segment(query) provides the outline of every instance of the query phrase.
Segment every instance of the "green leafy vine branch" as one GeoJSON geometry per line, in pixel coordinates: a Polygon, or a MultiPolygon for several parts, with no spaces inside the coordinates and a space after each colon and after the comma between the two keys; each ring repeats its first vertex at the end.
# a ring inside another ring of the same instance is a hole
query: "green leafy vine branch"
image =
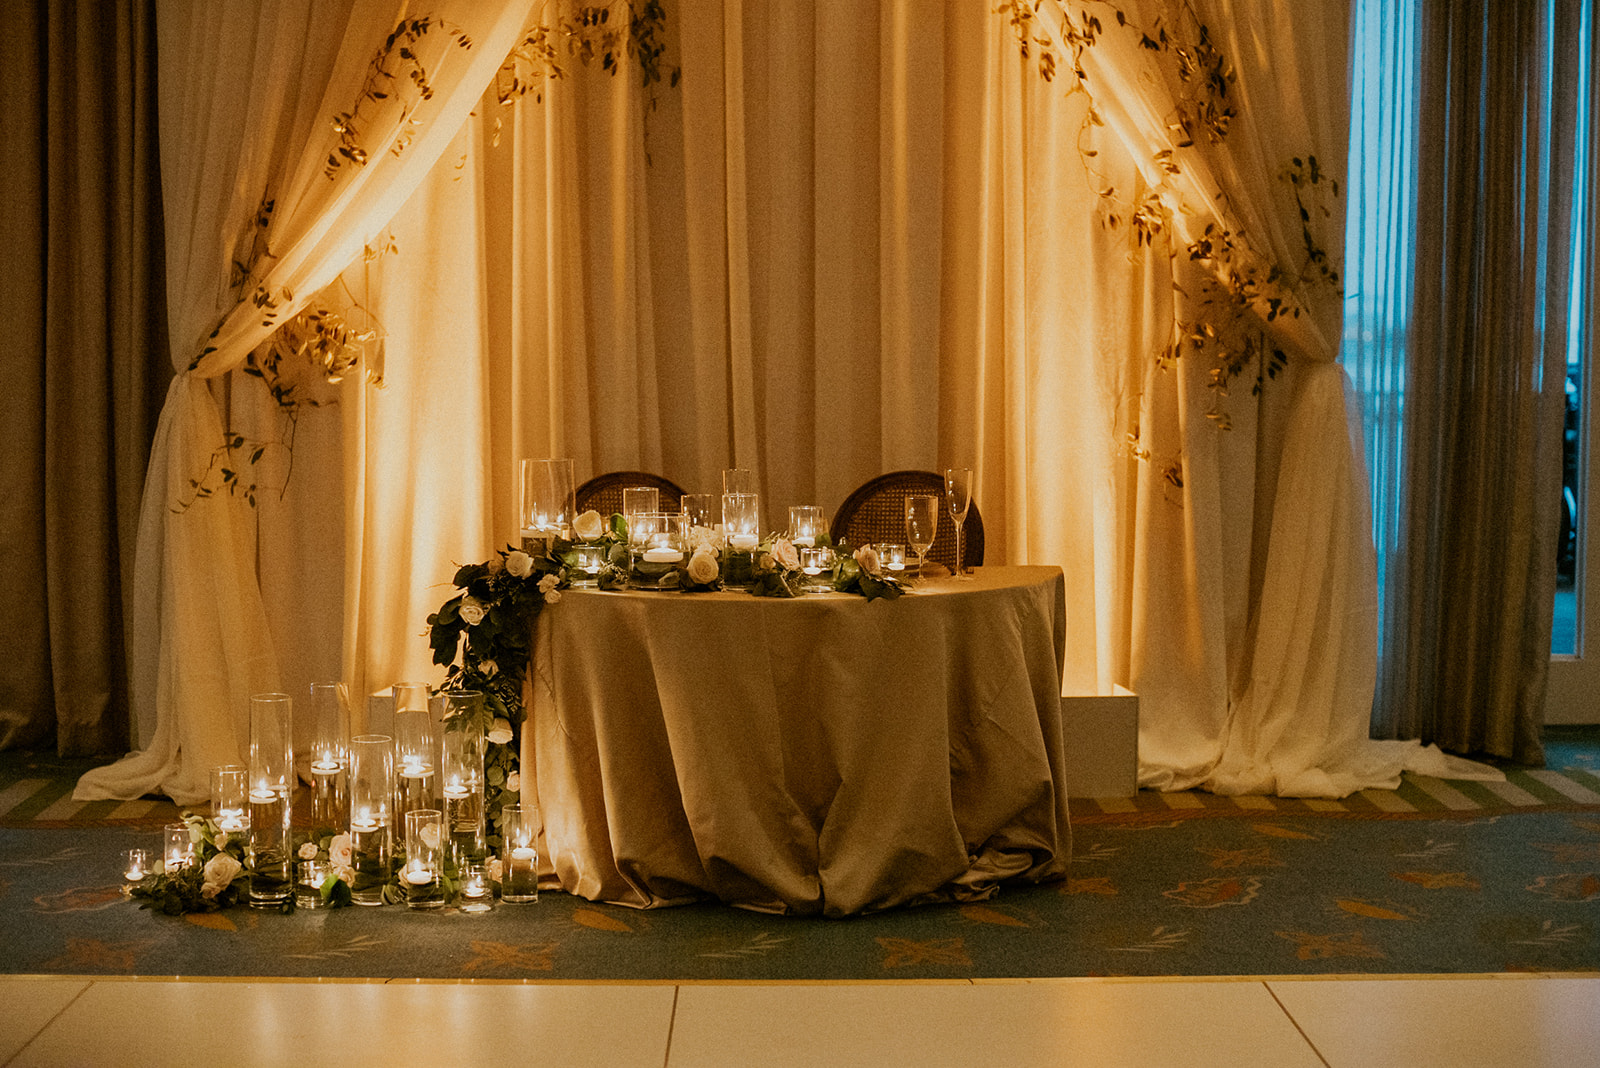
{"type": "MultiPolygon", "coordinates": [[[[1332,215],[1325,198],[1338,196],[1338,182],[1321,169],[1314,154],[1294,157],[1276,176],[1291,189],[1299,214],[1304,256],[1298,265],[1277,265],[1256,251],[1244,228],[1213,220],[1185,243],[1174,242],[1174,214],[1213,214],[1222,221],[1238,217],[1220,191],[1216,211],[1185,205],[1179,178],[1186,175],[1187,157],[1199,144],[1223,144],[1237,118],[1236,72],[1189,0],[1168,0],[1148,24],[1141,24],[1113,0],[1084,0],[1075,6],[1060,0],[1001,0],[995,11],[1009,23],[1022,59],[1033,65],[1044,82],[1053,83],[1065,73],[1069,95],[1083,94],[1087,103],[1077,136],[1085,175],[1102,204],[1101,221],[1110,230],[1127,230],[1134,250],[1167,244],[1173,261],[1183,256],[1202,269],[1197,291],[1189,293],[1190,316],[1175,315],[1169,335],[1155,356],[1157,367],[1169,369],[1184,357],[1205,362],[1212,399],[1207,416],[1220,430],[1232,427],[1225,401],[1234,382],[1253,368],[1252,396],[1287,367],[1288,355],[1272,341],[1262,324],[1305,314],[1310,289],[1327,286],[1336,292],[1341,283],[1326,250],[1324,231],[1332,215]],[[1127,34],[1140,51],[1152,54],[1170,91],[1172,106],[1165,120],[1171,143],[1152,152],[1148,169],[1159,181],[1135,197],[1120,191],[1099,167],[1091,133],[1106,123],[1096,97],[1095,77],[1084,61],[1109,33],[1127,34]]],[[[1181,456],[1163,464],[1167,484],[1182,490],[1181,456]]],[[[1137,459],[1154,461],[1134,428],[1126,445],[1137,459]]]]}

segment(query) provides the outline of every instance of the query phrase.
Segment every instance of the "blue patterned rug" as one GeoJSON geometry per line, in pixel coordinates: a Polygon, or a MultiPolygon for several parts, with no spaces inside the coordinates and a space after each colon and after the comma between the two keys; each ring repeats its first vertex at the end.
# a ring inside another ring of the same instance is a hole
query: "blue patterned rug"
{"type": "Polygon", "coordinates": [[[155,842],[152,832],[138,829],[0,830],[0,970],[8,973],[377,977],[578,980],[821,980],[1370,973],[1572,972],[1600,970],[1600,810],[1498,814],[1474,818],[1380,820],[1263,814],[1258,818],[1149,820],[1078,827],[1071,878],[1063,883],[1005,890],[985,903],[920,907],[843,920],[765,916],[710,904],[638,913],[549,892],[532,905],[500,905],[488,914],[416,913],[395,906],[279,914],[237,909],[176,919],[141,910],[121,895],[117,851],[155,842]]]}

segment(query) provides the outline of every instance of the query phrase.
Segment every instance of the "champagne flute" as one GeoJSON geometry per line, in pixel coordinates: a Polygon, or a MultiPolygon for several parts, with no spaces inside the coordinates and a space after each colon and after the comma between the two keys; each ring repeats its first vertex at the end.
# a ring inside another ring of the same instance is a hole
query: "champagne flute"
{"type": "Polygon", "coordinates": [[[927,553],[934,543],[939,512],[939,497],[932,495],[912,495],[905,498],[906,533],[907,543],[918,555],[918,576],[922,574],[927,553]]]}
{"type": "Polygon", "coordinates": [[[946,503],[955,526],[956,540],[956,559],[955,578],[964,578],[963,531],[964,521],[969,510],[972,496],[972,472],[970,468],[951,468],[945,470],[945,495],[946,503]]]}

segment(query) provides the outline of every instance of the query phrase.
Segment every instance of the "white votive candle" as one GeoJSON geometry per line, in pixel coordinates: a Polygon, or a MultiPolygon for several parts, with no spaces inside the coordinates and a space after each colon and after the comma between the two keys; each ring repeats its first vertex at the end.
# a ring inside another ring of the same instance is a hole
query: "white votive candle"
{"type": "Polygon", "coordinates": [[[802,569],[803,573],[809,576],[813,576],[821,574],[823,569],[815,566],[807,566],[802,569]]]}
{"type": "Polygon", "coordinates": [[[517,860],[526,861],[532,860],[535,856],[535,852],[534,848],[526,846],[512,848],[511,853],[512,857],[517,860]]]}
{"type": "Polygon", "coordinates": [[[250,794],[250,799],[253,804],[266,804],[274,802],[277,798],[276,792],[270,789],[259,786],[250,794]]]}
{"type": "Polygon", "coordinates": [[[434,874],[431,870],[421,869],[414,869],[407,872],[406,876],[409,882],[415,885],[423,885],[432,882],[435,878],[434,874]]]}
{"type": "Polygon", "coordinates": [[[887,569],[893,571],[902,571],[906,568],[904,563],[895,562],[887,564],[887,569]]]}
{"type": "Polygon", "coordinates": [[[430,767],[417,763],[406,763],[401,770],[401,776],[404,778],[423,778],[432,772],[430,767]]]}
{"type": "Polygon", "coordinates": [[[750,550],[755,548],[759,542],[758,536],[754,534],[737,533],[729,536],[729,545],[738,550],[750,550]]]}
{"type": "Polygon", "coordinates": [[[643,557],[646,562],[655,563],[671,563],[680,561],[683,556],[681,551],[668,548],[653,548],[645,551],[643,557]]]}
{"type": "Polygon", "coordinates": [[[338,762],[331,760],[320,760],[312,763],[311,768],[314,775],[331,775],[336,774],[339,770],[339,766],[338,762]]]}

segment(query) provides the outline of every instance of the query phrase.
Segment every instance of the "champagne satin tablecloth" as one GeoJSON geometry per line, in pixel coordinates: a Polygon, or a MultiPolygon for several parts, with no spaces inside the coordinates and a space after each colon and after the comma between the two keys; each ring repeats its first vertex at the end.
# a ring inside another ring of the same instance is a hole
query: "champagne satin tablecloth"
{"type": "Polygon", "coordinates": [[[571,590],[537,618],[522,767],[534,770],[545,830],[545,863],[565,890],[588,898],[643,908],[712,897],[754,909],[842,915],[919,901],[986,897],[1002,879],[1048,880],[1066,875],[1070,838],[1059,712],[1065,620],[1063,575],[1053,567],[981,568],[972,582],[934,581],[893,602],[831,593],[781,601],[732,592],[708,594],[571,590]]]}

